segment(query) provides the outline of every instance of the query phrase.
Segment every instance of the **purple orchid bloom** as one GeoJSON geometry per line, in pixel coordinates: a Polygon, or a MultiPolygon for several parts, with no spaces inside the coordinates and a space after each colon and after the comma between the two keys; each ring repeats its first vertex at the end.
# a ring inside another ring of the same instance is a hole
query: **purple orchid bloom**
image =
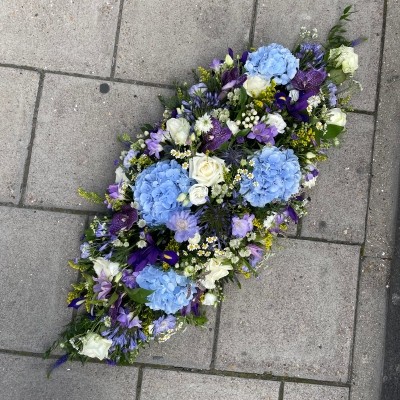
{"type": "Polygon", "coordinates": [[[300,91],[318,90],[327,77],[327,72],[322,68],[318,69],[313,68],[309,69],[311,70],[305,71],[298,70],[291,82],[292,87],[300,91]]]}
{"type": "Polygon", "coordinates": [[[124,205],[118,213],[114,214],[110,225],[109,232],[112,235],[116,235],[122,230],[127,230],[131,229],[133,225],[138,219],[138,214],[137,210],[133,208],[129,205],[124,205]]]}
{"type": "Polygon", "coordinates": [[[95,278],[92,279],[98,283],[92,287],[94,288],[93,289],[94,293],[98,293],[98,300],[102,300],[106,298],[106,297],[110,292],[112,288],[112,286],[104,272],[105,271],[102,271],[99,277],[95,278]]]}
{"type": "Polygon", "coordinates": [[[247,138],[252,139],[256,139],[258,142],[268,144],[274,145],[275,143],[274,137],[278,135],[278,131],[276,127],[277,126],[272,125],[267,127],[265,123],[262,122],[257,124],[253,126],[252,130],[247,136],[247,138]]]}
{"type": "Polygon", "coordinates": [[[223,127],[219,121],[215,118],[211,118],[213,128],[207,133],[203,135],[203,140],[204,138],[205,143],[202,147],[202,152],[208,151],[213,151],[219,148],[220,146],[231,138],[232,134],[231,130],[227,126],[223,127]]]}

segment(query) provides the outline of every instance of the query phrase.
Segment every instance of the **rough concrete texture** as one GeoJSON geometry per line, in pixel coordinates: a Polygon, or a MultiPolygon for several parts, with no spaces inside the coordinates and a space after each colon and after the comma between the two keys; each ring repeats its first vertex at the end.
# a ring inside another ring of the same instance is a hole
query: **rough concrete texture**
{"type": "Polygon", "coordinates": [[[371,194],[368,213],[367,230],[365,249],[365,256],[388,258],[392,257],[394,249],[394,235],[396,215],[399,194],[398,192],[400,164],[400,142],[399,138],[400,130],[400,71],[399,64],[400,54],[399,43],[400,35],[399,31],[400,9],[400,2],[396,0],[389,0],[387,7],[387,19],[381,79],[381,85],[372,168],[371,194]]]}
{"type": "Polygon", "coordinates": [[[172,338],[165,342],[161,343],[154,342],[146,350],[141,353],[137,359],[138,362],[176,366],[177,367],[208,369],[211,363],[215,324],[215,309],[212,307],[206,307],[208,322],[204,327],[200,327],[189,326],[185,331],[176,333],[172,338]]]}
{"type": "Polygon", "coordinates": [[[347,381],[353,328],[358,268],[359,246],[337,245],[292,239],[281,240],[282,251],[268,261],[270,268],[261,274],[260,279],[244,282],[240,291],[233,285],[227,287],[226,300],[223,304],[217,350],[216,369],[263,373],[342,382],[347,381]]]}
{"type": "Polygon", "coordinates": [[[340,148],[331,148],[328,153],[328,160],[320,165],[320,173],[315,187],[309,193],[311,201],[308,207],[308,215],[303,219],[301,237],[314,237],[323,239],[353,243],[363,243],[365,234],[365,216],[367,208],[366,199],[368,195],[368,187],[371,151],[374,125],[372,116],[356,114],[350,114],[348,118],[348,131],[342,136],[340,148]]]}
{"type": "Polygon", "coordinates": [[[119,83],[109,83],[109,93],[101,93],[99,87],[103,82],[95,80],[54,75],[46,77],[40,106],[30,172],[24,204],[83,210],[105,210],[103,205],[97,206],[87,202],[77,195],[77,188],[82,187],[86,190],[104,194],[109,184],[113,183],[115,178],[113,161],[119,157],[122,146],[117,139],[117,134],[128,133],[134,135],[144,123],[154,123],[161,118],[162,110],[157,94],[168,94],[166,89],[137,86],[119,83]]]}
{"type": "Polygon", "coordinates": [[[356,52],[359,56],[359,69],[354,78],[360,81],[364,89],[361,93],[353,97],[353,104],[355,108],[363,110],[374,111],[375,105],[378,74],[379,57],[382,26],[383,2],[379,0],[355,0],[351,2],[344,0],[323,1],[313,2],[312,7],[307,1],[293,3],[289,1],[273,2],[260,0],[258,4],[254,46],[259,46],[265,43],[278,42],[291,48],[295,45],[301,27],[305,25],[308,29],[317,28],[320,40],[325,40],[328,31],[338,19],[345,7],[352,4],[356,13],[351,17],[352,21],[347,26],[347,37],[356,39],[361,36],[367,39],[368,45],[362,45],[356,48],[356,52]],[[286,28],[282,29],[283,21],[286,28]]]}
{"type": "Polygon", "coordinates": [[[56,338],[63,326],[69,322],[72,315],[70,309],[66,308],[65,300],[71,283],[76,281],[78,275],[67,267],[67,260],[76,256],[79,248],[79,238],[83,231],[85,217],[81,216],[13,208],[0,207],[0,224],[2,233],[0,237],[0,248],[4,250],[0,262],[0,285],[2,295],[0,301],[0,349],[7,349],[37,352],[43,352],[56,338]]]}
{"type": "Polygon", "coordinates": [[[349,389],[342,387],[331,387],[325,386],[304,384],[298,383],[285,383],[284,392],[284,400],[349,400],[349,389]]]}
{"type": "Polygon", "coordinates": [[[62,400],[71,399],[98,400],[117,399],[126,400],[135,398],[137,375],[137,369],[130,367],[121,368],[117,369],[106,365],[88,363],[83,366],[77,362],[65,364],[53,371],[50,379],[46,379],[46,369],[56,360],[43,360],[31,357],[23,357],[16,355],[0,354],[0,382],[2,399],[13,400],[27,399],[32,400],[62,400]]]}
{"type": "Polygon", "coordinates": [[[365,258],[362,263],[362,267],[360,279],[360,288],[358,301],[356,330],[353,366],[352,385],[351,392],[352,396],[352,400],[374,400],[380,398],[380,382],[382,381],[385,334],[386,311],[387,295],[387,284],[390,268],[390,261],[371,258],[365,258]]]}
{"type": "Polygon", "coordinates": [[[1,143],[0,147],[1,151],[0,160],[0,186],[3,188],[0,193],[0,201],[7,202],[18,203],[20,196],[20,189],[23,177],[24,170],[28,147],[30,141],[34,109],[39,80],[39,74],[35,72],[4,68],[0,68],[0,102],[2,109],[0,116],[1,133],[0,134],[1,143]]]}
{"type": "Polygon", "coordinates": [[[36,67],[51,70],[59,70],[80,73],[99,75],[109,75],[111,67],[119,5],[119,0],[94,0],[86,2],[35,0],[28,2],[24,0],[14,0],[9,2],[3,2],[0,17],[0,34],[2,38],[0,46],[0,62],[5,63],[36,67]]]}
{"type": "Polygon", "coordinates": [[[141,400],[164,400],[177,399],[196,400],[200,398],[206,400],[216,399],[221,400],[278,400],[279,382],[275,382],[231,377],[215,376],[199,374],[160,370],[154,370],[145,368],[143,376],[141,400]]]}
{"type": "Polygon", "coordinates": [[[206,0],[199,2],[176,0],[169,0],[166,14],[166,3],[161,0],[154,0],[150,2],[125,0],[119,45],[116,74],[119,77],[128,78],[151,82],[172,84],[174,80],[192,80],[192,70],[198,66],[208,66],[213,58],[224,58],[229,47],[239,53],[247,48],[253,4],[253,0],[244,0],[239,2],[232,0],[222,2],[211,0],[206,0]],[[150,19],[151,23],[146,22],[150,19]]]}

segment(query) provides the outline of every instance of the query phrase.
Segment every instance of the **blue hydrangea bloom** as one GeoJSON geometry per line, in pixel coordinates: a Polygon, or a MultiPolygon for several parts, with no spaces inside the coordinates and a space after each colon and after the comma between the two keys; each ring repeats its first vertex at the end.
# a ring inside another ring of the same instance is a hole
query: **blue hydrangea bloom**
{"type": "Polygon", "coordinates": [[[158,162],[145,169],[139,174],[133,187],[134,199],[139,203],[141,216],[146,222],[150,226],[165,224],[173,213],[184,209],[185,208],[177,199],[181,193],[187,193],[193,181],[188,177],[188,172],[183,169],[176,160],[158,162]]]}
{"type": "Polygon", "coordinates": [[[255,52],[249,53],[248,58],[245,64],[245,67],[250,76],[259,75],[268,80],[273,79],[278,84],[286,85],[295,75],[299,66],[299,60],[286,48],[278,44],[273,43],[268,46],[263,46],[258,49],[255,52]]]}
{"type": "Polygon", "coordinates": [[[184,276],[177,274],[174,270],[164,271],[148,264],[140,273],[136,279],[136,283],[142,288],[155,291],[147,297],[148,302],[145,304],[153,310],[161,310],[169,314],[174,314],[181,309],[189,304],[197,290],[194,283],[184,276]]]}
{"type": "Polygon", "coordinates": [[[297,157],[292,149],[281,150],[274,146],[270,147],[266,146],[251,159],[255,162],[253,170],[254,179],[243,177],[240,188],[240,192],[249,203],[256,207],[262,207],[275,200],[287,201],[292,195],[298,192],[301,177],[300,166],[297,157]]]}

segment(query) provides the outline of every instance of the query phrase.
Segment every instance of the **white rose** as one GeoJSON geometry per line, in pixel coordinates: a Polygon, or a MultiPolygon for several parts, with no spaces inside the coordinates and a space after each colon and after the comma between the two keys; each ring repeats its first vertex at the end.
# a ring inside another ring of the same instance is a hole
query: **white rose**
{"type": "Polygon", "coordinates": [[[207,200],[208,192],[209,190],[207,186],[200,184],[194,184],[194,185],[190,187],[188,192],[189,194],[189,199],[192,204],[197,205],[205,204],[207,200]]]}
{"type": "Polygon", "coordinates": [[[108,352],[112,344],[112,340],[106,339],[99,335],[90,331],[86,336],[82,339],[83,347],[79,354],[87,356],[93,358],[97,358],[100,360],[102,360],[108,356],[108,352]]]}
{"type": "Polygon", "coordinates": [[[281,115],[277,113],[272,113],[274,114],[268,114],[268,116],[266,120],[266,124],[270,126],[272,125],[276,127],[279,133],[283,133],[286,127],[286,123],[283,119],[281,115]]]}
{"type": "Polygon", "coordinates": [[[119,263],[113,262],[111,262],[102,257],[100,257],[94,260],[93,259],[94,265],[94,270],[99,278],[102,273],[103,272],[106,277],[111,281],[113,277],[117,275],[119,271],[119,263]]]}
{"type": "Polygon", "coordinates": [[[213,294],[208,292],[208,293],[205,294],[202,304],[204,305],[213,306],[215,305],[217,301],[217,297],[213,294]]]}
{"type": "Polygon", "coordinates": [[[239,128],[236,123],[236,122],[233,121],[228,119],[226,123],[226,124],[234,136],[239,130],[239,128]]]}
{"type": "Polygon", "coordinates": [[[250,97],[258,97],[262,91],[266,89],[270,85],[270,81],[256,75],[257,76],[248,76],[246,80],[243,85],[247,93],[250,97]]]}
{"type": "Polygon", "coordinates": [[[326,122],[329,124],[340,126],[344,127],[346,124],[346,114],[339,108],[334,108],[330,110],[328,114],[329,118],[326,122]]]}
{"type": "Polygon", "coordinates": [[[333,61],[336,67],[341,67],[343,72],[346,73],[353,74],[358,68],[358,55],[354,51],[353,47],[347,47],[343,45],[338,48],[330,50],[329,59],[333,61]]]}
{"type": "Polygon", "coordinates": [[[214,258],[210,260],[205,264],[205,271],[209,273],[199,282],[207,289],[215,289],[215,282],[228,275],[229,271],[233,269],[232,265],[228,264],[222,264],[222,262],[214,258]]]}
{"type": "Polygon", "coordinates": [[[209,187],[224,180],[223,176],[225,165],[225,161],[215,156],[209,157],[202,153],[196,153],[198,154],[189,160],[189,177],[196,180],[198,183],[209,187]]]}
{"type": "Polygon", "coordinates": [[[118,167],[115,171],[116,176],[115,181],[115,183],[126,182],[130,181],[129,180],[125,174],[123,169],[120,167],[118,167]]]}
{"type": "Polygon", "coordinates": [[[174,119],[176,118],[170,118],[166,123],[166,128],[169,132],[174,142],[178,145],[185,145],[187,142],[189,136],[190,126],[189,122],[183,118],[174,119]]]}

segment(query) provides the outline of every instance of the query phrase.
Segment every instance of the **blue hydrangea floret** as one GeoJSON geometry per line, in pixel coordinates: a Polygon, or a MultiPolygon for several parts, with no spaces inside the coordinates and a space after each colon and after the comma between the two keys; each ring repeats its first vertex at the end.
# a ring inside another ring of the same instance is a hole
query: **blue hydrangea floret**
{"type": "Polygon", "coordinates": [[[273,201],[287,201],[291,196],[299,191],[301,175],[299,162],[297,157],[292,149],[280,149],[274,146],[270,147],[266,146],[253,157],[254,166],[253,173],[254,176],[252,180],[246,176],[242,180],[240,188],[240,192],[249,203],[255,207],[263,207],[267,204],[273,201]]]}
{"type": "Polygon", "coordinates": [[[273,43],[267,46],[263,46],[257,49],[255,52],[249,53],[248,58],[245,64],[245,68],[250,76],[259,75],[268,80],[273,79],[278,84],[287,85],[295,75],[299,66],[299,60],[286,48],[281,45],[273,43]]]}

